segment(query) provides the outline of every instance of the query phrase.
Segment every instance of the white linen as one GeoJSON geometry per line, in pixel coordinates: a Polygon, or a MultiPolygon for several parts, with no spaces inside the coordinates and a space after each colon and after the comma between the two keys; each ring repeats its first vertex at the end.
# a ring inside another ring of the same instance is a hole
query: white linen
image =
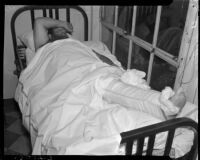
{"type": "MultiPolygon", "coordinates": [[[[55,143],[56,147],[57,139],[65,139],[60,141],[65,143],[63,144],[57,144],[59,148],[55,147],[54,153],[60,154],[62,149],[70,146],[73,141],[80,140],[87,136],[90,133],[84,132],[84,130],[88,118],[99,111],[109,106],[102,104],[104,103],[95,104],[94,99],[101,102],[101,96],[97,94],[95,86],[95,81],[101,76],[108,74],[122,72],[115,67],[111,67],[106,64],[101,62],[90,49],[77,41],[70,39],[58,41],[47,45],[40,49],[38,51],[26,69],[22,73],[19,79],[20,83],[17,88],[16,93],[16,97],[23,115],[23,121],[27,129],[30,131],[33,148],[33,154],[43,154],[50,153],[51,148],[54,147],[51,143],[55,143]],[[63,133],[67,132],[67,136],[63,133]],[[55,138],[56,142],[52,142],[55,138]],[[55,136],[59,135],[58,138],[55,136]]],[[[116,130],[111,134],[109,131],[108,135],[119,135],[120,132],[116,130]]]]}
{"type": "Polygon", "coordinates": [[[166,116],[175,115],[180,111],[180,108],[179,108],[172,103],[169,99],[170,98],[175,94],[173,90],[169,87],[165,87],[165,88],[166,89],[162,90],[161,95],[159,99],[162,104],[165,104],[160,106],[162,107],[162,108],[165,113],[166,116]]]}
{"type": "MultiPolygon", "coordinates": [[[[164,97],[166,102],[169,97],[174,94],[173,93],[171,89],[167,87],[162,91],[162,93],[152,90],[141,89],[139,85],[139,87],[135,86],[126,85],[118,80],[113,80],[112,82],[105,90],[104,98],[112,103],[117,103],[129,108],[135,109],[142,112],[147,113],[163,121],[167,120],[167,119],[163,113],[169,114],[171,110],[171,114],[178,112],[176,111],[173,112],[170,106],[173,106],[171,105],[162,105],[163,101],[159,101],[161,96],[164,97]],[[166,108],[163,110],[161,109],[166,108]]],[[[183,155],[189,151],[193,143],[193,137],[194,139],[193,131],[187,128],[178,128],[175,133],[174,141],[173,142],[172,146],[175,150],[175,158],[183,156],[183,155]]],[[[177,118],[183,117],[187,117],[191,119],[192,119],[198,123],[198,107],[195,105],[188,102],[186,104],[177,116],[177,118]]],[[[162,149],[166,146],[164,146],[166,140],[167,139],[162,137],[164,135],[158,137],[156,141],[157,142],[155,146],[154,145],[154,149],[162,149]]],[[[126,153],[125,152],[122,145],[120,149],[122,155],[126,153]]],[[[134,145],[133,149],[133,153],[134,153],[136,149],[134,145]]]]}
{"type": "MultiPolygon", "coordinates": [[[[119,133],[156,123],[162,121],[146,113],[143,113],[132,108],[127,108],[122,105],[109,103],[103,99],[103,88],[106,88],[115,78],[120,79],[121,75],[125,72],[121,67],[117,68],[104,63],[94,54],[90,48],[76,40],[70,38],[65,40],[59,40],[48,44],[38,50],[35,56],[25,70],[21,74],[17,88],[15,97],[19,104],[22,113],[24,126],[30,131],[33,150],[32,154],[114,154],[118,154],[118,149],[121,138],[119,133]],[[103,77],[109,77],[104,85],[100,85],[102,81],[103,77]]],[[[100,53],[110,58],[116,64],[118,64],[117,60],[103,52],[100,53]]]]}
{"type": "Polygon", "coordinates": [[[145,72],[134,69],[129,69],[121,76],[121,80],[125,83],[128,84],[135,86],[137,86],[143,89],[150,89],[150,88],[147,83],[145,79],[142,78],[144,78],[146,74],[145,72]]]}

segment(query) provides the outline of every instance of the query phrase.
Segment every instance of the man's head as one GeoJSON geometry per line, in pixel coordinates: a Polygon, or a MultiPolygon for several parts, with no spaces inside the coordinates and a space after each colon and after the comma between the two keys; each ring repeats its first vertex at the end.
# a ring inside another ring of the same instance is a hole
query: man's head
{"type": "Polygon", "coordinates": [[[68,34],[69,33],[65,28],[61,27],[57,27],[49,29],[49,32],[48,30],[50,41],[52,42],[56,40],[63,39],[65,39],[69,37],[68,34]]]}

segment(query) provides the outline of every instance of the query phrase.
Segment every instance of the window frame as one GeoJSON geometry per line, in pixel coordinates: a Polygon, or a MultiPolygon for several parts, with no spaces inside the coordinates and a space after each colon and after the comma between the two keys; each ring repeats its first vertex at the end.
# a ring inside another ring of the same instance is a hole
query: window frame
{"type": "Polygon", "coordinates": [[[137,11],[137,7],[139,6],[133,6],[134,10],[133,11],[132,22],[132,26],[131,33],[127,33],[126,31],[121,28],[117,26],[118,16],[118,6],[113,6],[115,7],[114,12],[114,25],[103,20],[104,18],[103,16],[104,6],[101,6],[100,12],[100,21],[101,25],[113,31],[112,44],[112,54],[115,54],[116,44],[116,34],[117,34],[128,40],[129,40],[128,61],[127,59],[127,69],[130,69],[131,63],[131,59],[133,47],[133,43],[134,43],[140,47],[150,52],[150,56],[148,69],[147,76],[147,83],[150,84],[151,78],[152,68],[155,55],[163,60],[177,69],[175,82],[174,83],[174,88],[177,88],[177,78],[180,68],[180,64],[182,59],[182,52],[180,52],[184,49],[183,38],[185,36],[185,32],[186,24],[189,20],[189,16],[191,8],[190,1],[188,7],[186,20],[183,34],[179,51],[178,58],[165,51],[160,48],[157,47],[157,40],[160,22],[161,13],[162,9],[162,6],[157,6],[156,17],[153,39],[153,40],[152,44],[136,36],[135,35],[136,17],[137,11]]]}

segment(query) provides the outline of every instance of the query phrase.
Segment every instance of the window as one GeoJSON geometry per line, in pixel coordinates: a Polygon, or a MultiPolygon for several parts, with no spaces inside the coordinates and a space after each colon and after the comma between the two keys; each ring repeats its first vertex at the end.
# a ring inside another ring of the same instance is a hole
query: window
{"type": "Polygon", "coordinates": [[[126,69],[133,69],[133,68],[144,71],[146,74],[146,79],[150,86],[154,89],[160,91],[166,86],[174,87],[178,65],[178,59],[180,47],[189,4],[188,0],[176,0],[168,6],[106,6],[102,7],[101,17],[102,29],[102,41],[107,44],[109,48],[126,69]]]}

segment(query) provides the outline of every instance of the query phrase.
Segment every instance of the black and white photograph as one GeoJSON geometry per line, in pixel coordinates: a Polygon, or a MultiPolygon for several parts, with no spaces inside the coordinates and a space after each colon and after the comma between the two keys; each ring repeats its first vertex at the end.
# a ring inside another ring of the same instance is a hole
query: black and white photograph
{"type": "Polygon", "coordinates": [[[158,157],[164,160],[164,156],[176,160],[198,160],[198,154],[198,15],[198,0],[173,0],[170,4],[164,5],[53,5],[4,5],[4,39],[3,62],[3,80],[4,156],[14,155],[19,156],[32,156],[75,155],[96,156],[100,157],[109,156],[123,157],[129,155],[128,157],[158,157]]]}

